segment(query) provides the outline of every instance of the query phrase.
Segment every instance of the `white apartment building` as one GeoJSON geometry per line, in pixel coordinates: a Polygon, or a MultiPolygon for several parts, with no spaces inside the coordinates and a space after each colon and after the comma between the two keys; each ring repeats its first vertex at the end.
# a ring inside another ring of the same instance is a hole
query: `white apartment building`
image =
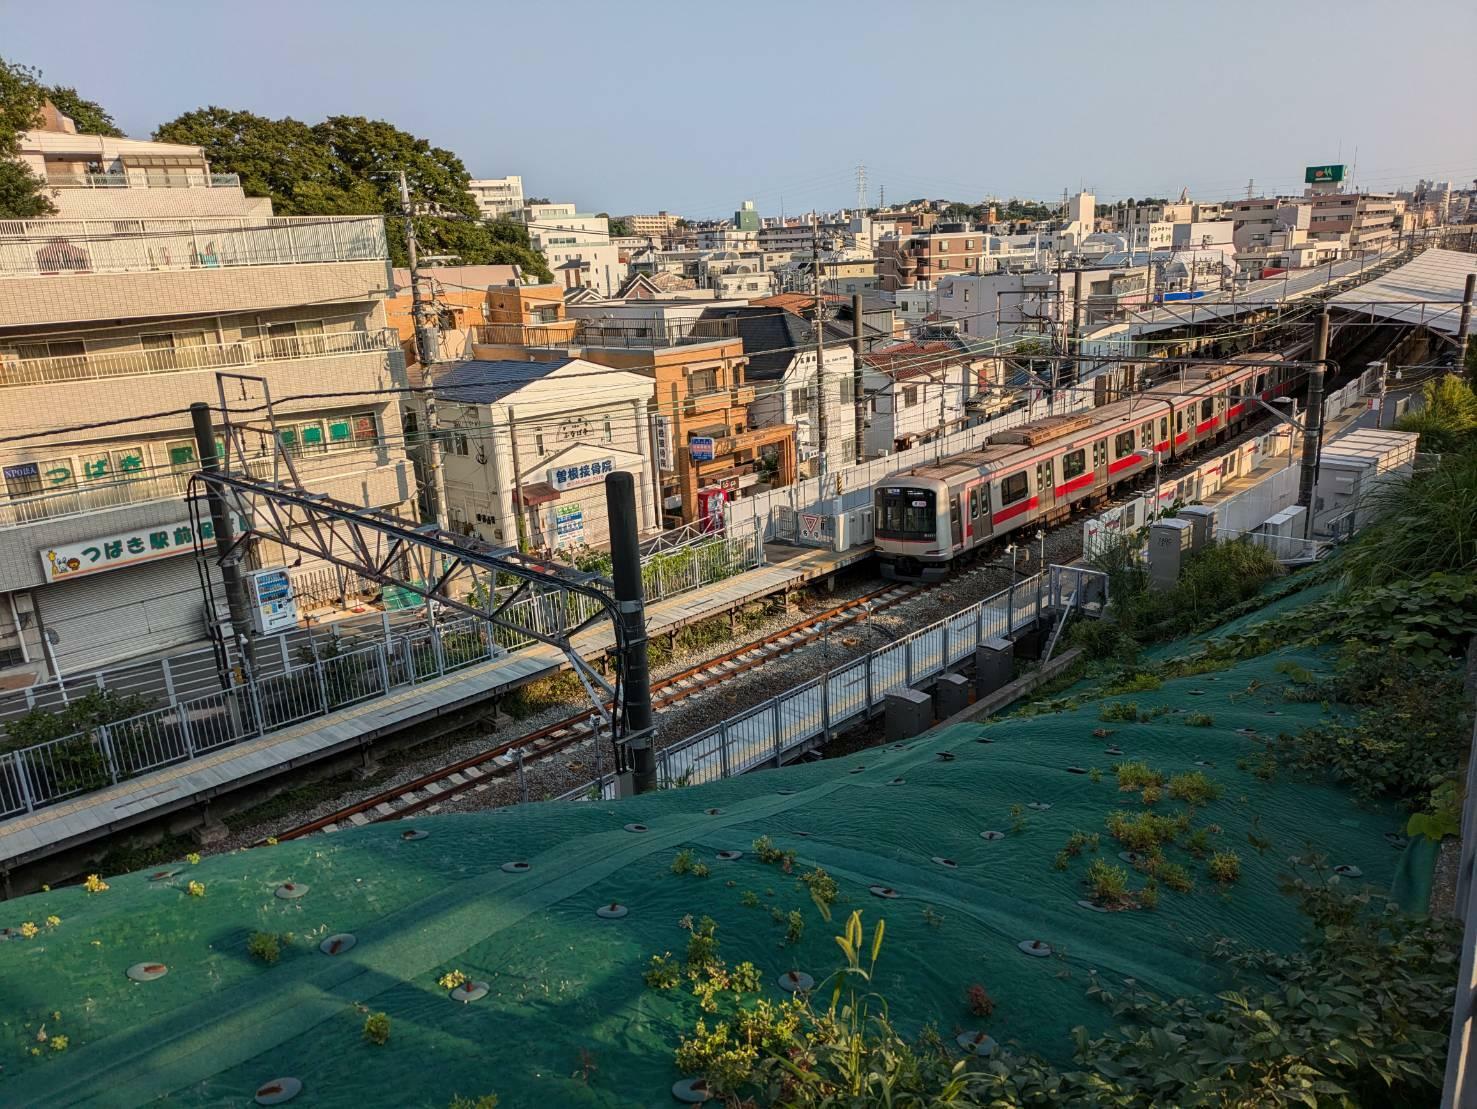
{"type": "Polygon", "coordinates": [[[614,471],[630,471],[635,478],[637,517],[642,532],[658,526],[653,489],[649,414],[653,407],[654,383],[650,376],[611,368],[573,356],[543,361],[485,360],[452,364],[434,377],[438,422],[447,435],[443,457],[449,514],[454,527],[494,543],[519,544],[530,550],[609,546],[603,477],[614,471]]]}
{"type": "Polygon", "coordinates": [[[608,217],[578,212],[572,203],[525,205],[522,209],[522,220],[527,224],[532,245],[542,253],[554,274],[555,282],[567,288],[587,286],[602,296],[612,296],[627,277],[625,264],[620,261],[620,249],[611,241],[608,217]]]}
{"type": "Polygon", "coordinates": [[[973,359],[952,340],[905,342],[864,355],[862,386],[865,404],[864,437],[865,457],[870,459],[903,450],[964,426],[968,420],[967,401],[977,390],[978,373],[973,359]]]}
{"type": "MultiPolygon", "coordinates": [[[[281,451],[294,457],[305,486],[355,504],[404,511],[415,494],[395,398],[370,394],[405,383],[401,348],[385,317],[388,257],[382,217],[270,217],[270,202],[244,196],[238,184],[210,171],[199,148],[35,131],[23,142],[30,158],[39,153],[63,218],[0,222],[0,427],[44,433],[0,445],[0,676],[15,684],[86,671],[133,656],[204,640],[209,619],[197,574],[187,488],[198,462],[186,408],[194,400],[218,404],[216,371],[264,377],[273,394],[281,451]],[[128,421],[86,429],[97,420],[128,421]]],[[[279,454],[257,418],[240,463],[270,477],[279,454]]],[[[256,543],[247,565],[284,565],[297,556],[256,543]]],[[[301,587],[326,568],[304,564],[292,573],[301,587]]]]}
{"type": "Polygon", "coordinates": [[[488,219],[516,218],[524,207],[523,185],[521,176],[514,175],[501,178],[475,179],[469,181],[468,188],[483,215],[488,219]]]}

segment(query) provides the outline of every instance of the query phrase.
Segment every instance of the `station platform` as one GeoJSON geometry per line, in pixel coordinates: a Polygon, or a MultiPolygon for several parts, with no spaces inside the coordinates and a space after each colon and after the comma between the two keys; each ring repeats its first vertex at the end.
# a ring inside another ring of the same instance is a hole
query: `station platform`
{"type": "MultiPolygon", "coordinates": [[[[118,832],[207,804],[211,799],[266,780],[297,767],[369,747],[379,738],[453,714],[566,667],[564,654],[553,647],[535,643],[512,654],[276,731],[0,822],[0,877],[12,869],[83,845],[118,832]]],[[[667,634],[757,600],[796,589],[870,557],[870,546],[842,552],[766,543],[766,565],[647,607],[648,634],[667,634]]],[[[609,627],[601,624],[574,638],[574,646],[587,661],[601,657],[614,643],[609,627]]]]}

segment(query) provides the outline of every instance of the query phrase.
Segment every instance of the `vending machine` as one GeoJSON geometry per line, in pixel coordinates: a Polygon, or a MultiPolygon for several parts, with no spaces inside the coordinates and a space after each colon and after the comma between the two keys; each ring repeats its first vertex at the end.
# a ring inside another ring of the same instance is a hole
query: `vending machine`
{"type": "Polygon", "coordinates": [[[719,487],[709,487],[698,491],[699,520],[703,531],[715,533],[723,531],[725,526],[726,505],[728,498],[728,492],[719,487]]]}
{"type": "Polygon", "coordinates": [[[298,618],[296,602],[289,574],[285,569],[267,569],[251,572],[246,577],[249,599],[252,606],[252,622],[257,634],[273,634],[294,628],[298,618]]]}

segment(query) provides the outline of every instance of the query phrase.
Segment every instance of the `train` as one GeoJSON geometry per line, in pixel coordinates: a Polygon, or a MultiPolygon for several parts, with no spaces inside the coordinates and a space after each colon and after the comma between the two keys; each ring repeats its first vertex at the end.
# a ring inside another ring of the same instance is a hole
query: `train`
{"type": "Polygon", "coordinates": [[[1156,458],[1161,466],[1233,434],[1252,413],[1255,397],[1268,402],[1296,390],[1307,371],[1280,354],[1246,354],[1221,363],[1191,367],[1173,381],[1092,409],[1046,417],[989,435],[982,447],[890,475],[874,486],[874,544],[884,579],[931,582],[945,579],[954,563],[1007,536],[1063,520],[1076,509],[1098,505],[1119,486],[1154,470],[1156,458]]]}

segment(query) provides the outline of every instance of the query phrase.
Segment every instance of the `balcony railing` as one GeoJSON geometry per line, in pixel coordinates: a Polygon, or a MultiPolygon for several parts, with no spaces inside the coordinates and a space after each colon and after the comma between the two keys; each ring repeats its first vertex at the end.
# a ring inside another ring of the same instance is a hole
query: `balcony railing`
{"type": "Polygon", "coordinates": [[[113,351],[34,359],[6,360],[0,356],[0,388],[70,382],[117,377],[233,368],[273,362],[364,353],[390,352],[399,348],[398,334],[390,328],[367,331],[347,331],[262,338],[231,343],[161,349],[113,351]]]}
{"type": "Polygon", "coordinates": [[[514,343],[529,346],[553,346],[580,345],[604,347],[653,348],[705,342],[738,336],[737,325],[734,319],[649,319],[615,318],[593,319],[580,318],[545,324],[526,325],[508,324],[490,324],[477,327],[474,341],[492,344],[514,343]]]}
{"type": "Polygon", "coordinates": [[[47,186],[51,188],[101,188],[106,189],[129,188],[240,188],[239,174],[208,173],[201,170],[178,170],[172,171],[131,169],[120,173],[52,173],[47,176],[47,186]]]}
{"type": "Polygon", "coordinates": [[[198,219],[40,220],[0,220],[0,278],[229,268],[248,266],[385,260],[387,251],[383,219],[378,216],[315,216],[307,217],[245,217],[198,219]]]}
{"type": "Polygon", "coordinates": [[[488,344],[525,346],[529,347],[566,345],[573,342],[578,329],[578,320],[565,320],[539,324],[496,323],[476,326],[474,342],[488,344]]]}

